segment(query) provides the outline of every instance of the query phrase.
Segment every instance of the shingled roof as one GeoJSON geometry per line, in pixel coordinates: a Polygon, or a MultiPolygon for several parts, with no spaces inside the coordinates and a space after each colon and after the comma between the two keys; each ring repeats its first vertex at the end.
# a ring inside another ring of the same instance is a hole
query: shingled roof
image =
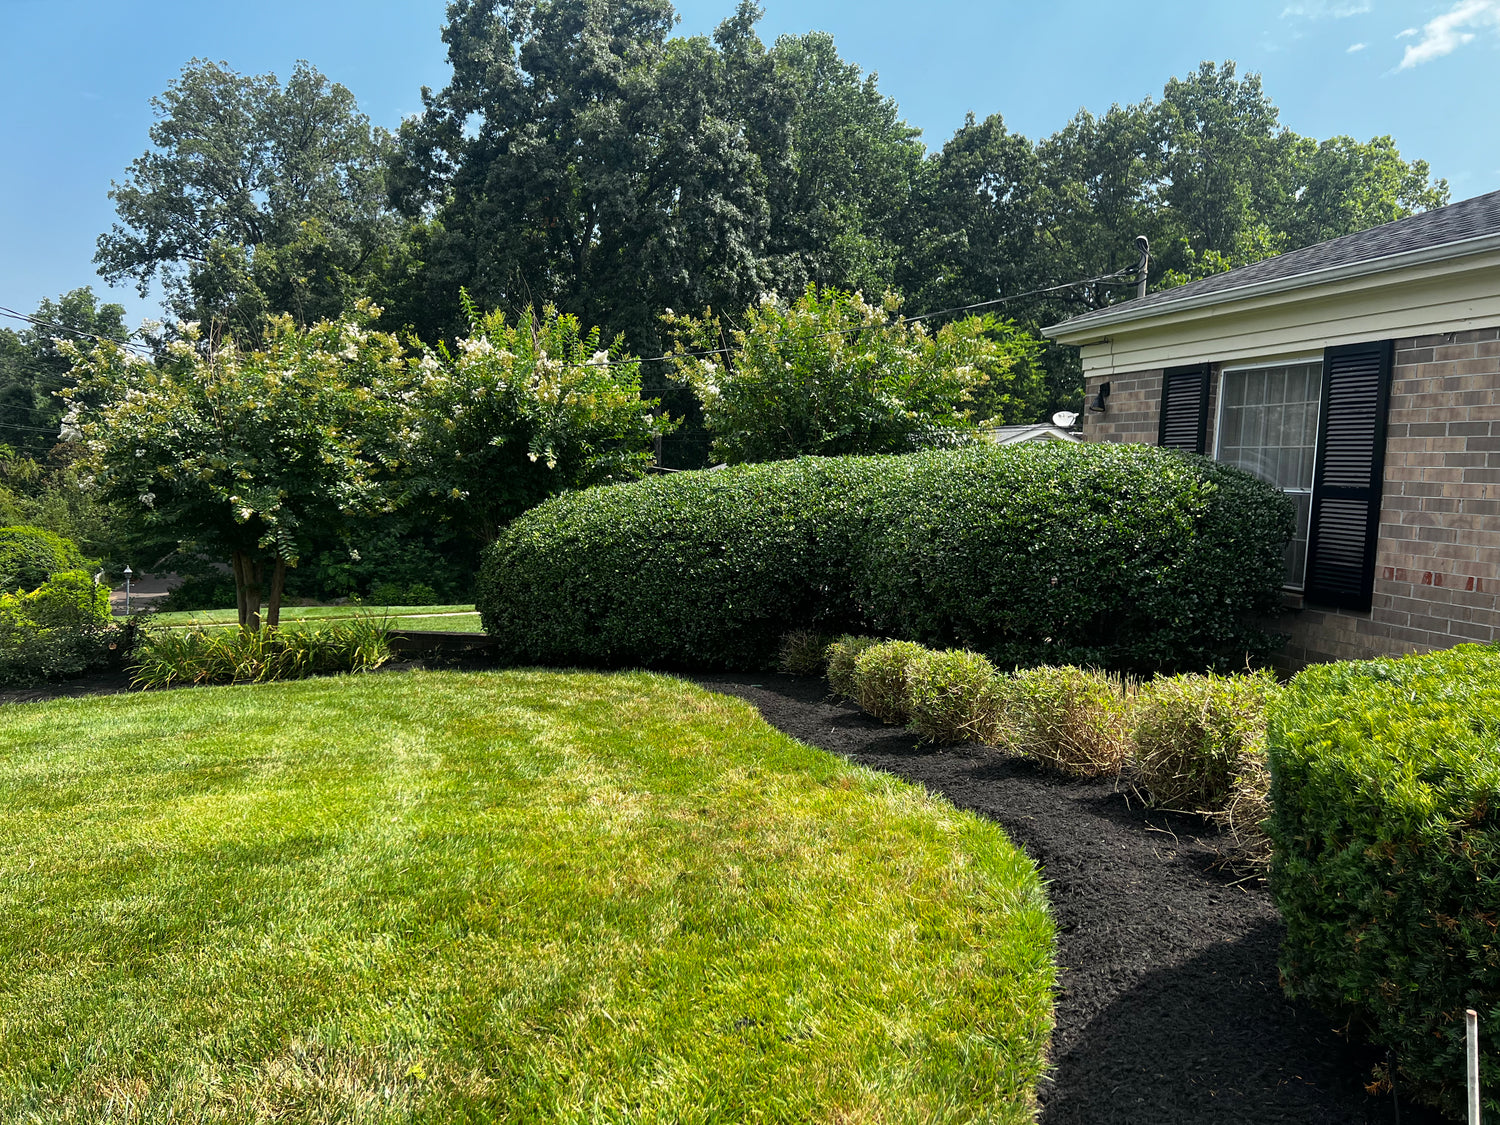
{"type": "Polygon", "coordinates": [[[1070,334],[1095,324],[1114,324],[1158,313],[1169,313],[1176,304],[1199,306],[1234,299],[1239,291],[1279,282],[1289,287],[1304,277],[1309,285],[1325,272],[1364,265],[1374,268],[1388,259],[1393,267],[1405,256],[1450,246],[1458,253],[1464,243],[1500,234],[1500,191],[1495,191],[1367,230],[1326,241],[1176,287],[1086,313],[1044,330],[1047,335],[1070,334]]]}

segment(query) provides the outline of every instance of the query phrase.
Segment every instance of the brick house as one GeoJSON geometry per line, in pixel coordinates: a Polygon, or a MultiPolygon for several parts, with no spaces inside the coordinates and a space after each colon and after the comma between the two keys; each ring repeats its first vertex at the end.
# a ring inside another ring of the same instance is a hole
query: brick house
{"type": "Polygon", "coordinates": [[[1500,191],[1075,317],[1044,331],[1059,342],[1080,347],[1087,387],[1084,440],[1151,443],[1199,452],[1240,466],[1285,489],[1297,503],[1298,527],[1287,553],[1287,664],[1414,652],[1500,638],[1500,191]]]}

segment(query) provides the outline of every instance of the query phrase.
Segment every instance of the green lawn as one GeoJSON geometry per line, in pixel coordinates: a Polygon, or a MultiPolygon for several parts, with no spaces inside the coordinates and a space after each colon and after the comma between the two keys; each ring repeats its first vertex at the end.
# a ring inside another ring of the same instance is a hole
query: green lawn
{"type": "MultiPolygon", "coordinates": [[[[294,626],[301,623],[318,623],[369,616],[388,620],[393,628],[432,631],[482,632],[479,616],[473,604],[430,606],[340,606],[284,607],[281,616],[283,626],[294,626]]],[[[153,613],[142,619],[156,626],[175,628],[196,626],[210,628],[236,625],[238,612],[233,609],[212,610],[153,613]]]]}
{"type": "Polygon", "coordinates": [[[1026,1122],[1050,1023],[1052,934],[1036,869],[995,827],[921,790],[804,746],[766,726],[749,706],[664,676],[510,672],[373,675],[12,705],[0,712],[0,1121],[1026,1122]]]}

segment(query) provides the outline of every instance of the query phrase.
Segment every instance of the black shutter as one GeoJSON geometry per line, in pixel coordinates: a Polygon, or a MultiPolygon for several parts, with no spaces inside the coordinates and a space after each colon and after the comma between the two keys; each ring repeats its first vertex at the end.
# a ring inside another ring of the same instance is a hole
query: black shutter
{"type": "Polygon", "coordinates": [[[1321,410],[1312,499],[1305,596],[1309,602],[1363,612],[1371,610],[1383,479],[1383,469],[1394,340],[1326,348],[1321,410]]]}
{"type": "Polygon", "coordinates": [[[1200,454],[1205,452],[1209,391],[1210,370],[1207,364],[1167,369],[1163,375],[1158,443],[1161,447],[1180,449],[1200,454]]]}

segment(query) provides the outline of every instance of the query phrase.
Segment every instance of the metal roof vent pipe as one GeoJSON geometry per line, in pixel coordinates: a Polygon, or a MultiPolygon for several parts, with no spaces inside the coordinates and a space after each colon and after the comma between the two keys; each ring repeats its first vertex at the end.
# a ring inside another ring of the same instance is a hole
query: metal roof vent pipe
{"type": "Polygon", "coordinates": [[[1150,257],[1149,250],[1149,239],[1143,235],[1138,235],[1135,240],[1135,244],[1141,255],[1138,268],[1137,287],[1137,299],[1143,298],[1146,294],[1147,288],[1148,270],[1150,257]]]}

